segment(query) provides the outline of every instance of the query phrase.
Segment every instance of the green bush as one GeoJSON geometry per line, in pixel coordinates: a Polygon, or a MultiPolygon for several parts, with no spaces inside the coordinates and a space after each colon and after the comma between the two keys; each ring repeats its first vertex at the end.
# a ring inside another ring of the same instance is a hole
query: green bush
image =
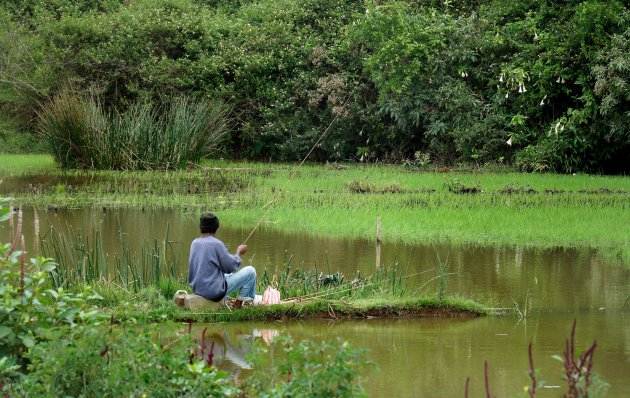
{"type": "Polygon", "coordinates": [[[36,128],[35,117],[41,105],[70,87],[81,93],[97,93],[104,108],[125,111],[139,103],[152,103],[183,95],[221,100],[235,108],[234,127],[221,147],[233,158],[301,160],[324,131],[328,132],[311,156],[313,160],[405,161],[418,151],[429,155],[433,163],[472,162],[516,162],[526,170],[587,171],[627,171],[630,142],[628,126],[628,4],[620,0],[554,1],[521,0],[475,1],[402,0],[367,3],[357,0],[263,0],[255,2],[174,0],[143,0],[128,2],[117,0],[16,1],[0,10],[0,105],[21,125],[36,128]]]}
{"type": "Polygon", "coordinates": [[[194,341],[190,335],[164,337],[159,330],[133,324],[116,325],[113,321],[109,328],[80,327],[34,347],[27,356],[30,361],[28,374],[4,387],[13,396],[36,396],[47,397],[70,396],[140,396],[161,397],[235,396],[277,397],[295,396],[322,397],[347,397],[366,396],[358,380],[359,373],[369,365],[365,360],[365,351],[351,348],[347,343],[337,342],[333,343],[295,342],[289,337],[275,337],[269,349],[261,343],[254,343],[253,372],[238,383],[229,373],[218,370],[213,366],[214,356],[213,346],[206,345],[204,337],[200,342],[194,341]],[[270,355],[270,350],[283,350],[281,355],[270,355]]]}
{"type": "Polygon", "coordinates": [[[39,345],[27,354],[31,362],[28,374],[21,383],[13,386],[15,395],[27,397],[31,396],[46,397],[74,396],[95,397],[100,396],[165,397],[236,396],[239,391],[228,373],[216,370],[207,360],[194,358],[193,353],[195,345],[189,336],[174,337],[169,340],[160,340],[158,333],[151,333],[147,327],[129,325],[109,331],[86,327],[75,330],[71,336],[64,336],[39,345]]]}
{"type": "Polygon", "coordinates": [[[317,343],[307,341],[295,342],[291,337],[277,337],[273,341],[270,348],[259,345],[252,356],[254,369],[265,370],[255,372],[244,382],[245,392],[250,396],[263,397],[347,397],[367,396],[358,381],[360,372],[371,364],[365,360],[365,351],[353,348],[346,342],[339,341],[334,343],[327,342],[317,343]],[[270,355],[269,350],[282,349],[282,355],[270,355]]]}
{"type": "MultiPolygon", "coordinates": [[[[0,299],[2,303],[0,310],[0,357],[14,357],[19,360],[27,350],[46,338],[46,330],[61,325],[74,325],[98,320],[97,311],[86,302],[100,298],[88,287],[77,293],[51,287],[49,273],[54,270],[56,265],[51,259],[41,258],[33,258],[27,263],[19,242],[24,239],[17,234],[12,243],[0,244],[0,299]]],[[[0,222],[10,218],[9,209],[0,202],[0,222]]],[[[15,227],[17,232],[21,231],[20,219],[15,227]]]]}
{"type": "Polygon", "coordinates": [[[57,163],[63,168],[144,170],[163,169],[180,169],[188,167],[213,154],[227,131],[227,109],[223,104],[205,101],[195,102],[182,97],[172,99],[168,106],[155,106],[147,102],[138,102],[131,105],[124,113],[108,112],[95,99],[62,92],[45,106],[41,115],[41,132],[47,141],[57,163]]]}
{"type": "MultiPolygon", "coordinates": [[[[14,251],[0,262],[2,267],[0,286],[1,297],[3,304],[0,314],[0,339],[2,343],[1,355],[20,355],[43,339],[45,330],[54,326],[64,324],[73,325],[98,319],[95,309],[84,303],[100,298],[87,287],[80,293],[68,292],[61,288],[57,289],[52,288],[49,283],[48,274],[55,268],[55,264],[49,259],[39,258],[31,260],[28,271],[23,269],[28,266],[20,261],[21,251],[14,251]]],[[[9,244],[5,244],[0,250],[0,256],[7,256],[9,244]]]]}

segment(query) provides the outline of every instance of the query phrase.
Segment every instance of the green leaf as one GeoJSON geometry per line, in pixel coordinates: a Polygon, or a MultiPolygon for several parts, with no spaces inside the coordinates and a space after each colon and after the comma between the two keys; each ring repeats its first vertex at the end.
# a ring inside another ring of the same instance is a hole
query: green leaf
{"type": "Polygon", "coordinates": [[[0,339],[1,339],[7,336],[12,333],[12,329],[6,326],[1,326],[0,324],[0,339]]]}
{"type": "Polygon", "coordinates": [[[41,270],[43,272],[50,272],[56,269],[56,264],[52,262],[47,262],[42,265],[41,270]]]}
{"type": "Polygon", "coordinates": [[[27,336],[20,336],[20,340],[21,339],[23,344],[28,348],[32,348],[35,344],[35,340],[30,336],[26,335],[27,336]]]}
{"type": "Polygon", "coordinates": [[[551,358],[563,363],[564,361],[564,360],[561,356],[556,354],[557,355],[551,355],[551,358]]]}

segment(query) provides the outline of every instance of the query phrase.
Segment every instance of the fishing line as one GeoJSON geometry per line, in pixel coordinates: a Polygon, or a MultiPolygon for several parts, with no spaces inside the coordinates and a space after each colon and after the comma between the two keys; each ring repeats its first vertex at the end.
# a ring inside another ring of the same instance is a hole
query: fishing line
{"type": "MultiPolygon", "coordinates": [[[[329,131],[332,126],[337,120],[341,112],[338,112],[318,139],[297,167],[296,169],[300,168],[305,162],[312,153],[316,147],[321,141],[324,137],[329,131]]],[[[278,195],[264,206],[262,207],[268,206],[258,221],[245,240],[242,244],[246,244],[252,236],[264,219],[273,206],[280,197],[280,195],[278,195]]],[[[284,189],[280,192],[285,192],[289,182],[298,174],[292,172],[287,180],[284,189]]],[[[340,107],[343,108],[352,95],[351,92],[346,98],[340,107]]]]}

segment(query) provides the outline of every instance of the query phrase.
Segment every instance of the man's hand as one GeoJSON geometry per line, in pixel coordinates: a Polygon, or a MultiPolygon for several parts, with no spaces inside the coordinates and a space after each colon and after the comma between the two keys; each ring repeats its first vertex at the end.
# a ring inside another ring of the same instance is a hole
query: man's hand
{"type": "Polygon", "coordinates": [[[246,253],[248,249],[247,246],[248,245],[241,244],[243,245],[239,245],[236,251],[236,254],[240,256],[241,255],[246,253]]]}

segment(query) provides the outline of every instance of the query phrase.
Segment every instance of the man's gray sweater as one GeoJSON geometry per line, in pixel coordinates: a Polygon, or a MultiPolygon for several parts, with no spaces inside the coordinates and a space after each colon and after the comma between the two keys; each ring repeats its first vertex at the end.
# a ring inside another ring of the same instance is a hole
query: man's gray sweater
{"type": "Polygon", "coordinates": [[[224,243],[212,236],[196,238],[191,245],[189,263],[188,283],[192,287],[194,294],[202,296],[210,300],[217,301],[221,300],[225,295],[227,288],[226,282],[224,274],[232,273],[238,269],[242,262],[241,257],[229,253],[224,243]]]}

